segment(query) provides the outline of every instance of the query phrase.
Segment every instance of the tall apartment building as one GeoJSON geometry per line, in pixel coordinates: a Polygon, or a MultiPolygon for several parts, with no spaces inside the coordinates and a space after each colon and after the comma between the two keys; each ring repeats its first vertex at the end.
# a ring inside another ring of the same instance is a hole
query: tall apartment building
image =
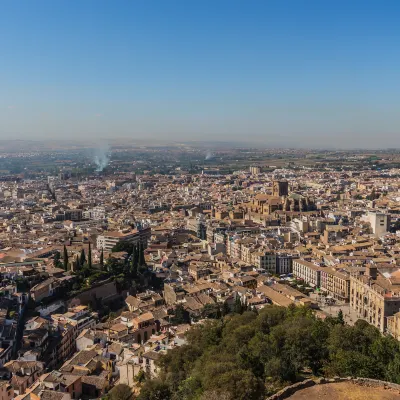
{"type": "Polygon", "coordinates": [[[295,259],[293,262],[293,275],[297,278],[301,279],[312,286],[320,288],[334,298],[343,301],[348,301],[350,293],[350,277],[344,273],[329,267],[321,267],[308,261],[295,259]]]}
{"type": "Polygon", "coordinates": [[[80,209],[68,209],[70,210],[65,210],[56,214],[54,218],[58,221],[63,221],[67,220],[72,221],[78,221],[82,220],[83,216],[83,211],[80,209]]]}
{"type": "Polygon", "coordinates": [[[276,257],[276,273],[280,275],[292,273],[293,269],[293,261],[294,257],[292,255],[288,254],[277,254],[276,257]]]}
{"type": "Polygon", "coordinates": [[[187,219],[187,229],[192,231],[195,232],[197,237],[203,240],[207,240],[207,227],[205,218],[204,214],[199,213],[196,217],[187,219]]]}
{"type": "Polygon", "coordinates": [[[293,274],[295,277],[303,280],[311,286],[314,287],[321,287],[321,272],[323,268],[312,263],[304,260],[300,260],[296,259],[297,260],[293,260],[293,274]]]}
{"type": "MultiPolygon", "coordinates": [[[[350,307],[357,312],[357,317],[365,320],[378,328],[381,332],[385,332],[389,326],[388,322],[388,318],[393,316],[399,312],[400,308],[400,274],[398,270],[392,273],[388,272],[383,275],[378,271],[376,266],[370,264],[367,267],[365,275],[359,275],[351,276],[350,291],[350,307]]],[[[393,329],[396,321],[393,317],[390,321],[390,328],[393,329]]]]}
{"type": "Polygon", "coordinates": [[[329,295],[338,300],[347,302],[349,300],[350,290],[350,276],[344,273],[337,271],[333,268],[326,267],[321,270],[321,288],[326,291],[327,291],[329,295]]]}
{"type": "Polygon", "coordinates": [[[261,173],[261,168],[258,166],[250,166],[249,170],[252,175],[257,175],[261,173]]]}

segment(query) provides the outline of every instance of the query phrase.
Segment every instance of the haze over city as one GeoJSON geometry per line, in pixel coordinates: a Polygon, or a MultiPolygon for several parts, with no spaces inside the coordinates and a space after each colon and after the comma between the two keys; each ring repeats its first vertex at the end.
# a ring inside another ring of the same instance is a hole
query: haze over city
{"type": "Polygon", "coordinates": [[[276,147],[329,148],[377,148],[398,147],[400,75],[398,46],[400,33],[398,18],[400,6],[396,1],[351,1],[320,2],[314,1],[142,1],[44,1],[2,2],[0,6],[0,139],[46,140],[51,139],[79,139],[92,140],[118,138],[179,141],[183,140],[232,141],[276,147]]]}
{"type": "Polygon", "coordinates": [[[21,0],[0,2],[0,400],[361,400],[400,400],[400,149],[399,142],[400,44],[399,1],[245,0],[21,0]]]}

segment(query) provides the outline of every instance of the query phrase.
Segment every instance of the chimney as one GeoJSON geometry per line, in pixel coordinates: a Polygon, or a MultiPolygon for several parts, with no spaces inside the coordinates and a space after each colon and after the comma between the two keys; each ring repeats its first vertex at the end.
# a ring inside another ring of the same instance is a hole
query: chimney
{"type": "Polygon", "coordinates": [[[377,267],[375,265],[369,264],[366,268],[366,275],[372,279],[374,279],[374,281],[377,277],[377,267]]]}

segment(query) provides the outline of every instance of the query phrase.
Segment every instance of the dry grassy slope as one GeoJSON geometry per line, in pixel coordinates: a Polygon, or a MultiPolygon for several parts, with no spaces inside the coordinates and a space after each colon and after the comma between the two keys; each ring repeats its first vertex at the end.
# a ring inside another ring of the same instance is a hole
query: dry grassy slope
{"type": "Polygon", "coordinates": [[[367,386],[363,386],[348,382],[340,382],[342,383],[337,383],[317,385],[306,389],[301,390],[289,397],[289,400],[366,400],[364,399],[373,400],[400,400],[400,394],[398,391],[387,389],[380,387],[376,388],[367,386]]]}

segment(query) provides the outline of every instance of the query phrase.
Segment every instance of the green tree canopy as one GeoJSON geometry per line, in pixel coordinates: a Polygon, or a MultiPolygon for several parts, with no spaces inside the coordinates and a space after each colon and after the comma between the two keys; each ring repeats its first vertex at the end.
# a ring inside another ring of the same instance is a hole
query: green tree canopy
{"type": "MultiPolygon", "coordinates": [[[[361,320],[353,326],[346,325],[340,317],[323,320],[316,318],[312,310],[305,307],[294,307],[284,308],[273,306],[268,306],[258,312],[248,311],[241,313],[231,313],[220,319],[209,319],[203,324],[193,326],[186,334],[187,344],[168,351],[158,362],[160,372],[158,380],[147,380],[143,385],[142,399],[158,399],[162,395],[166,399],[196,400],[209,398],[234,399],[249,399],[260,400],[291,382],[295,382],[308,376],[312,372],[316,376],[358,376],[400,382],[400,345],[395,339],[381,335],[376,328],[361,320]]],[[[183,306],[178,306],[174,318],[183,313],[183,306]]]]}
{"type": "Polygon", "coordinates": [[[133,396],[131,388],[127,385],[125,384],[118,384],[110,391],[109,396],[110,400],[129,400],[133,399],[133,396]]]}

